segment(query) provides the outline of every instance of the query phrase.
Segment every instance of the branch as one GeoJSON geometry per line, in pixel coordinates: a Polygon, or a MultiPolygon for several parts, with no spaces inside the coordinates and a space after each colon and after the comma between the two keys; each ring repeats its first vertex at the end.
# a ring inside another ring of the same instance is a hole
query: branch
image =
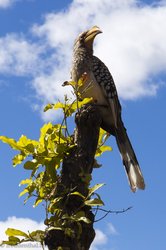
{"type": "Polygon", "coordinates": [[[100,208],[95,209],[98,211],[99,210],[105,212],[106,214],[99,219],[94,221],[95,222],[101,221],[103,219],[109,214],[111,213],[118,214],[126,212],[131,209],[132,209],[132,206],[129,207],[125,209],[119,210],[107,210],[100,208]]]}
{"type": "Polygon", "coordinates": [[[62,167],[61,176],[61,180],[57,187],[57,193],[56,198],[63,197],[61,207],[62,212],[61,217],[70,218],[74,215],[78,214],[78,212],[82,213],[84,218],[86,218],[86,222],[82,220],[78,222],[70,220],[65,228],[69,228],[73,231],[72,237],[65,234],[65,230],[57,230],[53,229],[48,231],[45,238],[45,244],[48,246],[49,250],[57,250],[59,246],[64,249],[81,250],[88,250],[95,236],[95,232],[93,228],[94,216],[91,210],[91,206],[86,206],[82,198],[87,196],[89,191],[90,178],[93,168],[94,162],[94,158],[98,142],[101,119],[99,111],[97,106],[93,105],[86,105],[79,110],[75,117],[76,127],[74,138],[75,138],[76,146],[70,150],[70,153],[64,158],[62,167]],[[73,191],[82,195],[70,195],[73,191]]]}

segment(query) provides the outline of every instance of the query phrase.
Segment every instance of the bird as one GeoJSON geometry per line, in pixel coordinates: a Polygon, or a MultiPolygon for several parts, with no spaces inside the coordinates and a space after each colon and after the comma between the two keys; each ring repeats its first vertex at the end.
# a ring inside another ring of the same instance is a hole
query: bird
{"type": "Polygon", "coordinates": [[[93,102],[98,105],[100,113],[102,118],[102,122],[101,127],[107,132],[115,137],[122,159],[123,164],[126,172],[131,190],[134,192],[138,189],[145,189],[145,184],[143,176],[135,153],[122,120],[122,110],[114,80],[107,66],[97,57],[93,53],[94,38],[99,34],[102,33],[101,29],[97,26],[93,26],[92,28],[79,34],[74,43],[72,61],[71,74],[71,78],[76,84],[83,75],[86,75],[85,79],[82,84],[79,88],[79,92],[82,98],[91,97],[93,98],[93,102]]]}

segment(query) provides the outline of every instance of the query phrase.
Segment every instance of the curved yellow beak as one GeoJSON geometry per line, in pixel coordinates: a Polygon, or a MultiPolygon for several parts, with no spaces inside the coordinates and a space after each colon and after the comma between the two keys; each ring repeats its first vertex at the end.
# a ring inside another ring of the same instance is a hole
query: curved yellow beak
{"type": "Polygon", "coordinates": [[[90,49],[92,49],[92,47],[94,39],[96,36],[97,35],[101,33],[102,33],[102,32],[98,26],[93,26],[92,28],[88,30],[85,36],[84,41],[85,41],[85,45],[90,49]]]}

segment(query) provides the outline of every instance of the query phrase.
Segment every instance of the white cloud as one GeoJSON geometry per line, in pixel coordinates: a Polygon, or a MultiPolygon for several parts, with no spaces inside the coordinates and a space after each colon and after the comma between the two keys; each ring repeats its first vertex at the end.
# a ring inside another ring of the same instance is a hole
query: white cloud
{"type": "MultiPolygon", "coordinates": [[[[38,222],[28,218],[17,218],[14,216],[12,217],[8,217],[6,221],[0,221],[0,241],[7,239],[5,232],[7,228],[13,228],[21,230],[25,232],[26,233],[36,230],[44,230],[45,228],[45,224],[44,226],[43,222],[38,222]]],[[[108,241],[108,237],[105,233],[98,229],[96,229],[95,232],[96,232],[96,236],[94,240],[90,249],[91,250],[98,250],[102,248],[100,247],[106,246],[106,245],[108,241]]],[[[37,249],[41,249],[39,244],[35,243],[27,243],[27,247],[24,243],[22,246],[22,249],[20,244],[19,249],[22,250],[37,249]]],[[[8,250],[11,249],[11,247],[3,246],[4,247],[0,247],[0,248],[4,249],[4,248],[8,250]]],[[[12,249],[16,250],[18,247],[16,246],[17,247],[12,247],[12,249]]]]}
{"type": "MultiPolygon", "coordinates": [[[[14,217],[7,217],[9,218],[5,221],[0,221],[0,241],[7,239],[5,232],[7,228],[13,228],[21,230],[25,232],[26,233],[33,231],[38,230],[44,230],[45,226],[44,226],[43,222],[38,222],[28,218],[17,218],[13,216],[14,217]]],[[[32,242],[25,244],[19,245],[19,249],[22,250],[29,250],[30,248],[33,249],[42,249],[38,243],[30,243],[32,242]]],[[[3,246],[4,247],[0,247],[1,250],[1,248],[4,249],[11,249],[11,247],[3,246]]],[[[16,247],[12,247],[12,249],[18,249],[17,245],[16,247]]]]}
{"type": "Polygon", "coordinates": [[[112,245],[111,243],[111,247],[110,244],[109,239],[113,237],[113,236],[117,236],[118,234],[117,230],[116,229],[113,224],[109,222],[107,225],[108,226],[104,229],[106,229],[106,233],[105,231],[101,231],[100,229],[95,229],[96,235],[94,240],[91,246],[90,250],[97,250],[104,249],[102,250],[107,249],[112,250],[116,248],[113,243],[112,245]],[[108,247],[109,244],[109,249],[108,247]]]}
{"type": "Polygon", "coordinates": [[[108,225],[108,233],[112,235],[118,235],[118,233],[116,229],[113,224],[109,222],[108,225]]]}
{"type": "Polygon", "coordinates": [[[14,1],[15,0],[0,0],[0,8],[6,8],[12,5],[14,1]]]}
{"type": "Polygon", "coordinates": [[[101,230],[97,229],[95,230],[96,234],[96,235],[91,247],[90,250],[98,250],[98,247],[105,245],[107,243],[108,239],[106,235],[107,234],[104,234],[101,230]]]}
{"type": "Polygon", "coordinates": [[[19,75],[28,75],[28,74],[32,75],[37,74],[40,70],[41,72],[42,62],[39,65],[39,54],[41,57],[41,53],[43,50],[40,46],[32,43],[27,40],[23,37],[15,34],[9,34],[4,37],[0,38],[0,73],[6,74],[19,75]]]}
{"type": "Polygon", "coordinates": [[[53,102],[63,97],[64,93],[70,92],[68,87],[64,88],[60,86],[64,81],[70,79],[70,72],[72,49],[74,40],[79,33],[94,25],[98,25],[103,30],[103,34],[97,37],[95,45],[95,54],[103,60],[109,68],[112,73],[117,86],[120,97],[124,99],[134,99],[146,96],[152,96],[156,94],[160,84],[159,73],[165,73],[166,67],[166,33],[162,31],[165,30],[166,1],[158,1],[158,5],[142,5],[136,0],[96,0],[92,1],[84,0],[74,0],[67,10],[62,12],[47,14],[42,25],[35,24],[31,30],[33,34],[37,39],[33,43],[18,34],[10,34],[0,39],[0,73],[10,73],[18,75],[30,75],[32,78],[32,85],[42,103],[53,102]]]}
{"type": "Polygon", "coordinates": [[[33,32],[41,38],[45,38],[45,40],[49,46],[54,47],[57,51],[55,55],[58,65],[52,72],[51,76],[43,75],[42,78],[35,79],[34,84],[36,90],[40,89],[45,95],[46,99],[50,98],[55,99],[56,95],[62,96],[64,92],[60,85],[69,75],[69,66],[71,62],[71,56],[72,46],[74,39],[78,33],[96,24],[105,32],[96,39],[95,54],[99,56],[106,64],[109,68],[113,75],[117,86],[120,97],[124,99],[133,99],[150,95],[155,95],[157,90],[160,85],[160,81],[156,82],[153,77],[155,77],[166,70],[166,35],[163,31],[165,28],[166,5],[159,6],[138,5],[136,0],[120,0],[116,1],[104,0],[87,1],[79,0],[74,0],[67,11],[54,14],[53,13],[46,15],[44,24],[39,26],[34,25],[33,32]],[[49,87],[51,91],[47,91],[49,87]]]}

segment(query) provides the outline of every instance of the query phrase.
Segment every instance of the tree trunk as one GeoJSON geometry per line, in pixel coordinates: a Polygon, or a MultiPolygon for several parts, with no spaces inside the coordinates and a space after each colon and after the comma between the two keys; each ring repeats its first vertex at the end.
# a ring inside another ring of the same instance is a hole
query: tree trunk
{"type": "MultiPolygon", "coordinates": [[[[61,178],[60,184],[58,184],[58,193],[64,193],[64,190],[70,190],[70,192],[78,192],[86,197],[88,193],[88,190],[94,163],[94,158],[97,146],[101,121],[100,113],[96,105],[86,105],[75,115],[76,129],[74,134],[76,145],[76,147],[72,148],[70,153],[64,158],[62,167],[61,178]]],[[[80,221],[80,227],[78,227],[78,224],[73,222],[71,227],[74,233],[72,235],[67,235],[64,230],[57,230],[53,229],[47,232],[45,239],[45,244],[48,246],[49,250],[55,250],[59,249],[68,250],[88,250],[95,237],[95,232],[93,228],[94,216],[91,210],[91,206],[85,206],[82,201],[82,198],[78,195],[64,195],[63,204],[63,214],[70,216],[74,213],[81,211],[85,214],[85,217],[89,219],[92,223],[85,223],[84,221],[80,221]]]]}

